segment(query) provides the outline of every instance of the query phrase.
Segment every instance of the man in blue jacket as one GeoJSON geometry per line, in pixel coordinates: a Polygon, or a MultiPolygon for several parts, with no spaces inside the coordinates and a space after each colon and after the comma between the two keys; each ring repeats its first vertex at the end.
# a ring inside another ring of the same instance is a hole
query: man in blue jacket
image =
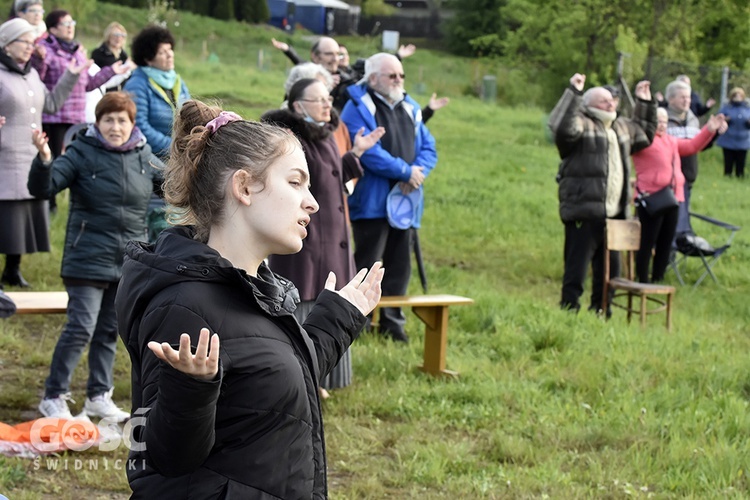
{"type": "MultiPolygon", "coordinates": [[[[376,145],[363,154],[360,160],[365,172],[349,199],[349,208],[355,245],[355,261],[358,268],[369,267],[378,260],[382,260],[385,271],[382,287],[382,296],[406,294],[411,272],[411,252],[414,230],[420,227],[422,203],[418,204],[414,218],[406,229],[393,228],[387,217],[386,202],[389,192],[398,184],[404,194],[408,194],[415,190],[422,191],[422,184],[437,162],[434,139],[422,121],[420,106],[404,92],[404,72],[401,62],[393,54],[379,53],[369,58],[365,65],[365,75],[362,81],[348,89],[350,97],[340,116],[347,126],[353,139],[356,133],[363,127],[365,136],[381,125],[387,132],[376,145]]],[[[404,332],[405,318],[400,308],[382,308],[380,315],[380,331],[397,341],[407,342],[408,338],[404,332]]]]}

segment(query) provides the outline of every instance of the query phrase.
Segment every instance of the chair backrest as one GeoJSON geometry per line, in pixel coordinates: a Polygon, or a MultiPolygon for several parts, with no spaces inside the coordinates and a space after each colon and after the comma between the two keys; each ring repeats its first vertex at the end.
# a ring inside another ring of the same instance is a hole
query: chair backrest
{"type": "Polygon", "coordinates": [[[615,251],[636,251],[640,248],[641,230],[640,220],[634,219],[621,220],[617,219],[607,219],[606,224],[606,244],[607,249],[615,251]]]}
{"type": "Polygon", "coordinates": [[[606,247],[605,252],[604,267],[605,291],[608,286],[610,269],[610,251],[626,251],[625,259],[622,262],[622,268],[621,272],[624,271],[624,276],[629,280],[633,280],[635,275],[634,252],[640,248],[641,228],[641,222],[637,219],[606,219],[605,237],[606,247]]]}

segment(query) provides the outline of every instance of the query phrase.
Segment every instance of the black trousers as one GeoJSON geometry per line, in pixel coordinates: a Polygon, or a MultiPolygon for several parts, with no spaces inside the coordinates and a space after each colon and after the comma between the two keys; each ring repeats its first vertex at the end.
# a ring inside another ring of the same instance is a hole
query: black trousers
{"type": "MultiPolygon", "coordinates": [[[[413,240],[413,229],[401,230],[393,228],[389,225],[387,219],[363,219],[352,221],[352,228],[355,245],[354,259],[358,270],[371,267],[376,261],[382,261],[385,271],[381,287],[383,296],[392,295],[406,295],[411,273],[411,255],[413,240]]],[[[406,320],[401,308],[381,308],[379,322],[381,331],[403,334],[406,320]]]]}
{"type": "Polygon", "coordinates": [[[638,281],[645,283],[662,281],[668,266],[678,219],[679,206],[669,209],[656,216],[650,216],[643,207],[637,206],[637,212],[641,225],[641,239],[640,248],[635,257],[635,268],[638,281]],[[652,253],[654,254],[652,271],[649,280],[649,270],[652,253]]]}
{"type": "MultiPolygon", "coordinates": [[[[597,310],[602,307],[603,299],[604,277],[605,219],[587,221],[565,222],[564,270],[561,303],[562,308],[579,310],[580,306],[579,300],[583,292],[588,266],[592,266],[592,289],[590,303],[590,308],[597,310]]],[[[610,277],[619,276],[620,268],[619,252],[610,252],[610,277]]],[[[611,301],[611,292],[607,302],[611,301]]]]}
{"type": "Polygon", "coordinates": [[[739,178],[744,176],[744,171],[746,160],[747,150],[723,149],[724,162],[724,175],[731,176],[734,168],[736,167],[736,176],[739,178]]]}

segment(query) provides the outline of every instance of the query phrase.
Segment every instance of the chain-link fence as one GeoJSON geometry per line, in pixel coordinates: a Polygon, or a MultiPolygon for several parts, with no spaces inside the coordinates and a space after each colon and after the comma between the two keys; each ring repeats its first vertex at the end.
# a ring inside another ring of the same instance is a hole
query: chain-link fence
{"type": "Polygon", "coordinates": [[[648,58],[641,69],[633,68],[630,58],[625,54],[621,54],[618,65],[619,83],[621,93],[624,97],[621,101],[621,111],[627,114],[631,114],[633,102],[629,89],[633,89],[636,81],[627,81],[629,75],[641,75],[651,82],[651,89],[654,94],[658,92],[664,94],[667,85],[680,75],[687,75],[691,81],[691,86],[701,99],[703,104],[712,97],[716,102],[711,112],[717,112],[721,106],[726,100],[730,89],[738,86],[750,90],[750,73],[730,69],[726,66],[704,65],[682,61],[677,61],[660,58],[648,58]]]}

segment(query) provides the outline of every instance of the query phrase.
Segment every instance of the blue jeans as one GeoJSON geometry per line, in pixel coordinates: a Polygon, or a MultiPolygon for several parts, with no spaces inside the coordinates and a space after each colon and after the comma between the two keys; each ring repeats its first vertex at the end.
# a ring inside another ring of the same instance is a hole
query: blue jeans
{"type": "Polygon", "coordinates": [[[88,361],[89,365],[89,376],[87,386],[87,397],[92,398],[107,391],[113,387],[113,368],[118,337],[115,307],[116,283],[111,283],[107,290],[89,286],[66,286],[69,297],[67,312],[67,320],[54,351],[50,368],[50,374],[45,383],[45,398],[55,398],[69,391],[72,374],[80,359],[86,346],[90,344],[88,361]]]}

